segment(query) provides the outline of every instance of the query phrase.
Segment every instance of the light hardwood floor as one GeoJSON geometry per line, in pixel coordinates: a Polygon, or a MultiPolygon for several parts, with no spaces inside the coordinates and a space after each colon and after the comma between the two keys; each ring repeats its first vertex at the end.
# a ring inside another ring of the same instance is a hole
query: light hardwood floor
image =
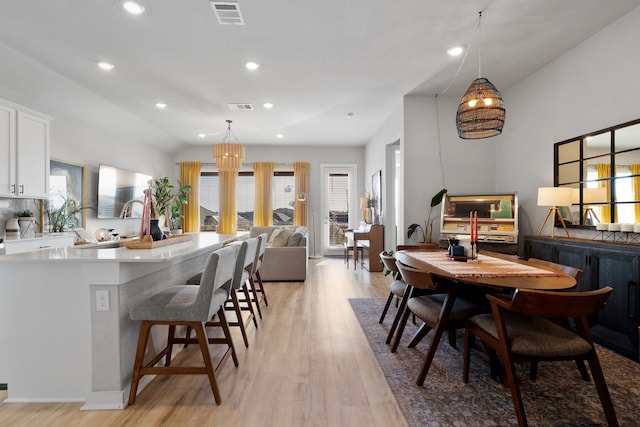
{"type": "MultiPolygon", "coordinates": [[[[153,426],[164,425],[215,426],[401,426],[405,423],[348,301],[352,297],[387,297],[390,277],[345,266],[342,258],[311,259],[307,283],[265,283],[269,306],[264,310],[257,331],[252,324],[248,327],[249,349],[244,348],[238,328],[231,328],[240,363],[237,369],[229,359],[218,375],[223,404],[216,405],[205,375],[156,377],[148,387],[140,392],[135,403],[124,410],[100,411],[80,411],[80,403],[0,404],[0,426],[153,426]]],[[[191,346],[176,357],[176,363],[200,361],[196,346],[191,346]]],[[[214,363],[218,354],[212,345],[214,363]]],[[[5,391],[0,393],[0,399],[7,397],[5,391]]]]}

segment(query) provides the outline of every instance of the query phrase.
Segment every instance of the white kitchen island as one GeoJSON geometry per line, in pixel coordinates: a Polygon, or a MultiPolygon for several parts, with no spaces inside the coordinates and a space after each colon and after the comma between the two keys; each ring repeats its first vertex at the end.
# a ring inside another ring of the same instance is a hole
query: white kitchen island
{"type": "MultiPolygon", "coordinates": [[[[203,268],[209,254],[227,243],[247,237],[243,235],[221,235],[214,233],[194,233],[190,240],[153,249],[103,248],[82,248],[46,249],[0,257],[0,383],[8,384],[8,397],[4,402],[84,402],[83,409],[121,409],[126,406],[140,323],[130,319],[129,314],[132,307],[149,296],[165,288],[180,284],[203,268]],[[99,312],[96,294],[109,298],[105,308],[104,297],[99,312]]],[[[153,337],[157,348],[167,338],[160,333],[153,337]]]]}

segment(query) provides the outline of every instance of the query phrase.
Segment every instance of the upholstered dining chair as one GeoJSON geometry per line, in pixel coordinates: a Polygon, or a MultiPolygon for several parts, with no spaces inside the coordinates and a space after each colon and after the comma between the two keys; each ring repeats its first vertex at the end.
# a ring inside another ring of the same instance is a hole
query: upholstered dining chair
{"type": "MultiPolygon", "coordinates": [[[[436,329],[430,345],[437,345],[441,337],[437,332],[447,330],[449,334],[449,344],[455,348],[455,330],[464,328],[466,319],[480,311],[477,301],[457,295],[457,290],[454,294],[453,287],[434,280],[429,272],[408,266],[396,261],[398,269],[403,278],[411,287],[407,305],[399,324],[391,351],[396,351],[407,320],[409,313],[413,313],[424,322],[410,341],[408,347],[415,347],[428,333],[432,328],[436,329]],[[432,294],[418,296],[412,296],[415,288],[429,290],[432,294]],[[449,313],[444,312],[445,298],[454,298],[453,305],[449,307],[449,313]],[[440,328],[435,328],[441,321],[447,322],[440,328]]],[[[427,352],[416,383],[422,386],[431,362],[429,358],[431,352],[427,352]]],[[[463,287],[456,284],[455,288],[463,287]]]]}
{"type": "MultiPolygon", "coordinates": [[[[583,275],[583,270],[577,268],[540,259],[534,258],[530,258],[526,261],[533,265],[562,272],[575,278],[577,284],[583,275]]],[[[585,365],[583,360],[577,358],[576,363],[583,379],[587,381],[590,379],[585,365]]],[[[530,378],[533,382],[537,377],[538,361],[532,361],[530,368],[530,378]]],[[[566,318],[562,319],[555,319],[555,321],[568,328],[569,327],[569,323],[566,318]]]]}
{"type": "Polygon", "coordinates": [[[383,323],[389,308],[395,297],[396,301],[396,305],[397,311],[388,334],[387,340],[387,344],[390,343],[402,314],[402,312],[406,306],[406,298],[403,298],[408,285],[403,279],[399,271],[394,257],[386,251],[382,251],[379,255],[385,269],[391,273],[392,281],[390,284],[390,291],[383,310],[379,319],[379,324],[383,323]]]}
{"type": "Polygon", "coordinates": [[[473,336],[477,336],[487,346],[496,351],[503,361],[506,381],[510,391],[519,426],[526,426],[527,422],[515,367],[515,362],[549,360],[574,360],[579,359],[587,361],[609,426],[617,426],[618,422],[588,325],[587,317],[598,311],[604,304],[613,289],[608,287],[586,292],[565,292],[517,289],[511,298],[495,295],[486,295],[491,305],[491,314],[480,314],[469,318],[466,324],[463,375],[464,382],[469,383],[470,341],[473,336]],[[550,318],[573,318],[576,328],[575,332],[547,319],[550,318]]]}
{"type": "Polygon", "coordinates": [[[131,406],[135,401],[140,379],[145,375],[203,374],[208,376],[211,389],[217,404],[222,403],[216,379],[216,374],[230,355],[237,368],[238,361],[223,307],[228,297],[238,251],[238,247],[230,246],[220,249],[209,255],[199,286],[191,285],[183,285],[171,287],[151,296],[134,307],[130,314],[131,320],[141,320],[140,329],[128,402],[131,406]],[[188,342],[199,344],[205,366],[171,366],[172,347],[176,344],[184,344],[188,342]],[[145,356],[152,326],[168,325],[167,345],[145,364],[145,356]],[[227,349],[214,370],[208,344],[227,344],[227,349]],[[196,333],[196,338],[175,338],[176,326],[190,326],[196,333]],[[222,326],[224,338],[208,338],[206,326],[222,326]],[[213,315],[217,315],[219,322],[212,322],[213,315]],[[164,358],[164,366],[156,366],[164,358]]]}

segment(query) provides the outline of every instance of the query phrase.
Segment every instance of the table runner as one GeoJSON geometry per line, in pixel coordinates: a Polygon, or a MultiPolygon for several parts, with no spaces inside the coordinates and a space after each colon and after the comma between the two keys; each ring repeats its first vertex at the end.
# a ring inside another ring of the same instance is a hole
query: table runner
{"type": "Polygon", "coordinates": [[[453,260],[448,256],[446,252],[426,252],[414,251],[407,255],[427,263],[438,269],[445,271],[452,276],[460,278],[465,277],[562,277],[564,274],[543,269],[495,257],[479,254],[477,262],[462,262],[453,260]]]}

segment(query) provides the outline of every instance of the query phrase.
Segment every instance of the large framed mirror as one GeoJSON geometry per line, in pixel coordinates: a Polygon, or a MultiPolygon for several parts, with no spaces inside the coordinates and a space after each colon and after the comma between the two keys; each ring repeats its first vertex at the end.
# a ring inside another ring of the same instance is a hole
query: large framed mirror
{"type": "Polygon", "coordinates": [[[571,218],[569,226],[578,227],[592,227],[599,223],[640,223],[640,119],[559,142],[554,145],[554,186],[567,186],[574,189],[573,205],[567,208],[571,218]]]}

